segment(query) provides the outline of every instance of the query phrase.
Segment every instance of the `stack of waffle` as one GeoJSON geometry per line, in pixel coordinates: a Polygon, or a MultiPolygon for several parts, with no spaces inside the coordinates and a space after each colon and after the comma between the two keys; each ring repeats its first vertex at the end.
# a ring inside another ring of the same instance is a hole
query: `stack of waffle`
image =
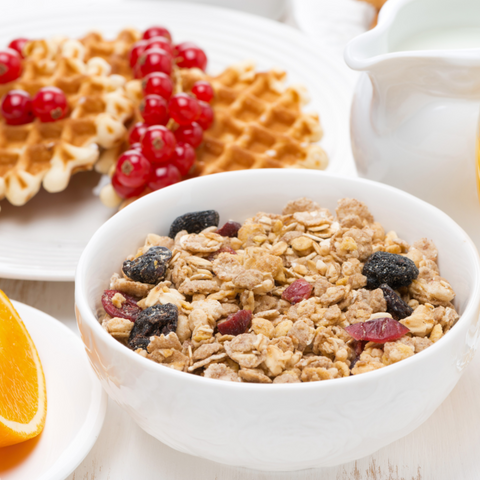
{"type": "MultiPolygon", "coordinates": [[[[10,126],[0,117],[0,199],[6,197],[13,205],[23,205],[36,194],[42,185],[48,192],[58,192],[66,188],[73,172],[92,169],[102,151],[115,149],[126,137],[126,125],[133,116],[135,102],[129,96],[125,78],[121,75],[111,74],[112,68],[110,64],[113,54],[109,55],[107,60],[96,55],[91,35],[84,42],[63,38],[33,41],[26,46],[21,77],[14,81],[0,86],[0,97],[14,89],[26,90],[32,97],[44,86],[56,86],[64,92],[68,100],[69,114],[64,120],[45,124],[36,119],[33,123],[17,126],[10,126]]],[[[127,31],[121,33],[111,44],[113,51],[118,47],[125,54],[137,37],[132,36],[129,43],[125,39],[127,31]]]]}
{"type": "MultiPolygon", "coordinates": [[[[33,96],[44,86],[56,86],[66,94],[69,106],[69,115],[65,119],[51,123],[41,123],[37,118],[32,124],[9,126],[0,117],[0,199],[5,197],[14,205],[22,205],[35,195],[42,185],[48,192],[58,192],[66,188],[73,173],[92,169],[112,175],[119,155],[128,148],[127,127],[134,122],[142,120],[137,107],[142,97],[141,82],[133,79],[128,57],[131,46],[141,37],[138,31],[129,29],[121,31],[115,40],[105,40],[100,33],[91,33],[79,40],[61,38],[33,41],[26,45],[22,76],[15,81],[0,86],[0,97],[12,89],[23,89],[33,96]]],[[[301,110],[308,99],[304,87],[284,86],[285,72],[274,70],[258,73],[251,62],[230,66],[218,76],[212,77],[197,69],[174,69],[175,92],[189,92],[197,80],[208,80],[212,85],[216,95],[211,103],[215,117],[212,127],[204,133],[204,141],[197,151],[197,160],[190,177],[243,169],[293,167],[323,169],[328,165],[328,159],[322,148],[314,143],[323,137],[318,115],[305,113],[301,110]]],[[[109,184],[102,192],[102,201],[110,206],[117,206],[121,201],[109,184]]],[[[173,130],[177,126],[168,124],[173,130]]],[[[130,199],[121,206],[134,200],[130,199]]]]}

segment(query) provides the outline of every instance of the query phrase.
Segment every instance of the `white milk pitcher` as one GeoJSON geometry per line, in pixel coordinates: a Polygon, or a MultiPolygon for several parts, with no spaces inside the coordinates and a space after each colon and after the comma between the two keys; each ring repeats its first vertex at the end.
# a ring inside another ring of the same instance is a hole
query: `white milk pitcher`
{"type": "Polygon", "coordinates": [[[358,171],[361,176],[387,183],[407,191],[437,206],[453,217],[468,232],[480,248],[480,204],[476,188],[475,144],[480,102],[480,0],[389,0],[381,11],[377,27],[357,37],[349,43],[345,51],[345,60],[352,69],[365,72],[360,79],[354,96],[351,117],[352,148],[358,171]]]}

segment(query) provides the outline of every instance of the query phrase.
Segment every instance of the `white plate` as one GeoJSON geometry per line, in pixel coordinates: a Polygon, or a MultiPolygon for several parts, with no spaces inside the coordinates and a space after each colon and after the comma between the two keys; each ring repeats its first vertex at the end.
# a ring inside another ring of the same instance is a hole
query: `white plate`
{"type": "Polygon", "coordinates": [[[76,468],[89,452],[98,437],[104,421],[107,405],[107,397],[89,363],[82,343],[78,337],[64,325],[47,314],[19,302],[12,302],[23,320],[38,350],[46,378],[47,396],[47,416],[44,431],[39,437],[17,445],[1,449],[0,480],[63,480],[76,468]]]}
{"type": "Polygon", "coordinates": [[[356,36],[367,31],[372,22],[376,12],[373,6],[363,1],[357,0],[292,0],[292,9],[295,20],[301,30],[305,32],[321,46],[335,51],[343,55],[343,50],[348,42],[356,36]]]}
{"type": "MultiPolygon", "coordinates": [[[[325,135],[321,143],[329,155],[330,161],[329,171],[348,174],[356,174],[350,147],[349,130],[350,85],[337,58],[325,51],[316,51],[302,33],[288,26],[263,18],[239,12],[207,6],[174,2],[147,2],[95,3],[90,1],[67,9],[58,6],[48,9],[39,1],[40,9],[32,4],[17,17],[0,18],[0,45],[4,45],[17,36],[44,37],[60,34],[78,37],[95,28],[108,36],[113,36],[124,27],[133,26],[141,30],[156,23],[166,25],[172,32],[176,42],[187,40],[195,41],[205,49],[209,58],[209,72],[216,73],[233,63],[253,58],[261,69],[277,67],[287,70],[289,83],[300,83],[307,86],[311,96],[308,110],[319,112],[325,135]]],[[[13,207],[2,200],[0,218],[0,277],[39,280],[73,280],[76,263],[83,248],[93,233],[113,212],[105,208],[91,191],[96,181],[95,174],[82,173],[74,176],[72,183],[65,192],[54,194],[41,193],[24,207],[13,207]]]]}
{"type": "Polygon", "coordinates": [[[348,42],[356,36],[368,30],[374,18],[376,11],[374,7],[368,3],[358,0],[292,0],[292,11],[294,19],[299,28],[309,36],[322,51],[330,51],[332,55],[337,57],[342,64],[343,74],[349,79],[351,86],[351,94],[360,74],[352,70],[344,63],[343,56],[344,49],[348,42]]]}

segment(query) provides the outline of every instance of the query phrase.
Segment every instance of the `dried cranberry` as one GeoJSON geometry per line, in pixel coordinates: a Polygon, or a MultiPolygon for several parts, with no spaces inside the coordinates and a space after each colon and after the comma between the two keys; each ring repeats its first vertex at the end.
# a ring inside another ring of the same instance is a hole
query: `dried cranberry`
{"type": "Polygon", "coordinates": [[[413,313],[413,309],[406,303],[400,297],[389,285],[385,284],[381,284],[379,288],[382,290],[385,299],[387,304],[387,312],[391,314],[394,319],[398,321],[409,316],[413,313]]]}
{"type": "Polygon", "coordinates": [[[223,335],[239,335],[245,333],[251,325],[252,312],[247,310],[241,310],[237,312],[228,316],[226,320],[217,326],[219,332],[223,335]]]}
{"type": "Polygon", "coordinates": [[[224,226],[219,229],[218,229],[216,233],[222,236],[227,237],[236,237],[240,228],[241,228],[241,224],[237,222],[232,221],[228,221],[224,226]]]}
{"type": "Polygon", "coordinates": [[[303,279],[297,279],[290,285],[284,291],[282,295],[282,299],[290,302],[292,305],[310,297],[313,289],[312,285],[303,279]]]}
{"type": "Polygon", "coordinates": [[[215,252],[211,253],[206,259],[212,262],[221,254],[219,253],[228,253],[234,255],[238,254],[237,253],[235,250],[230,247],[226,246],[222,246],[220,249],[215,252]]]}
{"type": "Polygon", "coordinates": [[[102,296],[102,303],[106,313],[112,317],[116,317],[123,318],[130,320],[134,322],[142,311],[140,307],[138,307],[137,302],[135,298],[117,290],[105,290],[102,296]],[[125,299],[125,301],[120,308],[116,307],[112,302],[112,299],[116,293],[121,294],[125,299]]]}
{"type": "Polygon", "coordinates": [[[345,329],[355,340],[370,341],[377,343],[383,343],[396,340],[400,338],[404,335],[409,332],[409,329],[392,318],[380,318],[361,323],[354,324],[346,327],[345,329]]]}

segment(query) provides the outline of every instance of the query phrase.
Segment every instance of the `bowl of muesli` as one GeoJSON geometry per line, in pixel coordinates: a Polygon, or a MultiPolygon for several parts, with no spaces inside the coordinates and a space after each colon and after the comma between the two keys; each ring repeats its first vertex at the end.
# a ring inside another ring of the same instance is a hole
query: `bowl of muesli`
{"type": "Polygon", "coordinates": [[[98,230],[83,252],[76,273],[76,309],[78,326],[91,363],[108,394],[148,433],[177,450],[223,463],[265,470],[292,470],[335,465],[366,456],[415,429],[427,419],[453,389],[476,349],[479,330],[480,293],[480,261],[476,248],[462,229],[442,211],[400,190],[371,181],[306,170],[286,169],[224,173],[190,180],[150,194],[120,211],[98,230]]]}

